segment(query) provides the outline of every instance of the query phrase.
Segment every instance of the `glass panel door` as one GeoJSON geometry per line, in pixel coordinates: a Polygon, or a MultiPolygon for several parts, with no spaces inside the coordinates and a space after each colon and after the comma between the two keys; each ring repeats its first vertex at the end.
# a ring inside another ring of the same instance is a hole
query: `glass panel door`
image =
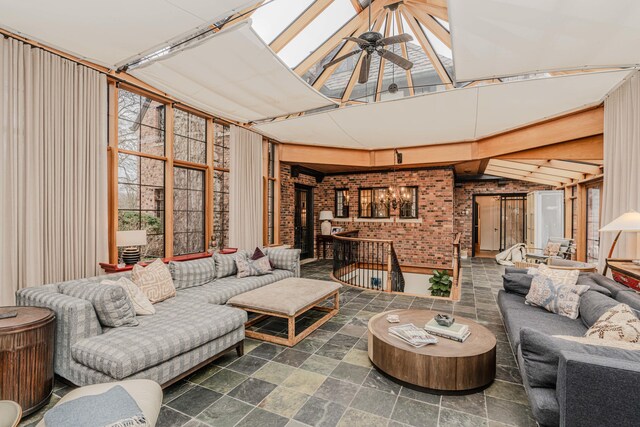
{"type": "Polygon", "coordinates": [[[586,224],[587,228],[586,233],[586,260],[588,263],[597,264],[599,256],[599,251],[600,241],[599,237],[600,219],[600,206],[601,190],[602,182],[597,185],[587,188],[587,204],[586,215],[587,213],[586,224]]]}

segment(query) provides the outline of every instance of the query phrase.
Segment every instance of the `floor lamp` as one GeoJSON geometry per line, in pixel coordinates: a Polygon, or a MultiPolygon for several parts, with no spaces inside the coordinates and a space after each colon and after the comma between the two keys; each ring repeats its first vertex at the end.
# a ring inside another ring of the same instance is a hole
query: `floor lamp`
{"type": "MultiPolygon", "coordinates": [[[[601,232],[617,232],[616,236],[611,246],[607,259],[609,259],[613,256],[613,252],[622,232],[640,232],[640,214],[634,210],[632,210],[620,216],[599,230],[601,232]]],[[[608,266],[605,262],[605,266],[602,274],[606,275],[608,270],[608,266]]]]}

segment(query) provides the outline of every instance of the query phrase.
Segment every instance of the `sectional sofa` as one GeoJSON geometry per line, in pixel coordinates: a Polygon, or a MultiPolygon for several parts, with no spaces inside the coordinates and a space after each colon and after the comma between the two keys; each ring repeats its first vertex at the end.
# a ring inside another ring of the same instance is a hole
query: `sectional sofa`
{"type": "Polygon", "coordinates": [[[289,277],[300,277],[299,249],[265,249],[275,267],[272,274],[239,278],[235,276],[234,255],[217,255],[213,258],[180,263],[181,277],[174,277],[176,296],[154,305],[156,314],[136,317],[138,326],[109,328],[101,325],[92,301],[103,279],[116,280],[122,276],[128,277],[131,273],[119,273],[22,289],[17,292],[17,305],[47,307],[55,311],[57,320],[54,365],[55,373],[71,383],[79,386],[138,378],[151,379],[165,387],[186,376],[228,351],[236,349],[239,355],[243,352],[244,324],[248,318],[245,311],[224,305],[229,298],[289,277]]]}
{"type": "Polygon", "coordinates": [[[498,303],[512,348],[515,354],[534,418],[542,426],[623,426],[640,425],[640,409],[637,404],[637,397],[640,390],[640,350],[636,350],[586,344],[570,337],[582,337],[590,326],[608,309],[624,302],[640,314],[640,295],[633,291],[597,273],[581,273],[577,285],[589,285],[590,289],[580,299],[579,317],[575,320],[549,312],[543,308],[524,304],[533,277],[524,269],[507,268],[503,278],[504,289],[498,293],[498,303]]]}

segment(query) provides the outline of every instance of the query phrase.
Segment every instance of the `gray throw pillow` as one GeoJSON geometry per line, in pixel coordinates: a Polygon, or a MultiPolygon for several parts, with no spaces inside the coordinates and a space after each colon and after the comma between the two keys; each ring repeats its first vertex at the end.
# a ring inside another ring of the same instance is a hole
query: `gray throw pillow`
{"type": "Polygon", "coordinates": [[[568,351],[640,363],[640,351],[622,349],[618,348],[585,344],[547,335],[547,334],[525,327],[520,330],[520,347],[525,367],[525,372],[530,387],[537,387],[556,388],[560,352],[568,351]]]}
{"type": "Polygon", "coordinates": [[[246,251],[240,250],[235,253],[231,254],[222,254],[218,253],[214,254],[216,278],[221,278],[229,276],[236,275],[237,273],[236,258],[239,257],[245,258],[247,255],[246,251]]]}
{"type": "Polygon", "coordinates": [[[134,307],[124,288],[118,285],[109,285],[97,283],[78,283],[74,282],[59,284],[59,290],[63,294],[89,301],[93,306],[97,316],[101,324],[106,327],[137,326],[139,321],[136,318],[134,307]]]}
{"type": "Polygon", "coordinates": [[[591,276],[585,275],[580,275],[577,282],[577,285],[584,285],[589,286],[590,290],[600,293],[610,298],[612,295],[609,289],[598,284],[591,276]]]}
{"type": "Polygon", "coordinates": [[[298,263],[301,251],[300,249],[278,248],[271,249],[267,249],[266,255],[268,256],[275,269],[281,269],[293,271],[298,263]]]}
{"type": "Polygon", "coordinates": [[[533,276],[527,274],[519,273],[508,273],[503,275],[503,286],[505,291],[525,296],[527,295],[530,289],[533,277],[533,276]]]}
{"type": "Polygon", "coordinates": [[[509,267],[505,267],[505,274],[513,273],[526,274],[527,274],[528,270],[528,268],[523,268],[509,267]]]}
{"type": "Polygon", "coordinates": [[[593,290],[590,290],[581,296],[579,311],[582,322],[588,329],[609,309],[619,304],[619,302],[611,298],[593,290]]]}
{"type": "Polygon", "coordinates": [[[181,262],[169,261],[169,267],[176,289],[182,289],[191,287],[200,286],[213,280],[216,278],[216,265],[214,257],[209,257],[201,259],[181,262]]]}

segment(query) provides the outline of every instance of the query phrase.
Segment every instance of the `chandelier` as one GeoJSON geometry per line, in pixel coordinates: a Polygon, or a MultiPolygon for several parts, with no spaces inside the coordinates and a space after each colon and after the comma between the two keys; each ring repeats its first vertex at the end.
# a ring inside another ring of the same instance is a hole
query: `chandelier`
{"type": "Polygon", "coordinates": [[[395,210],[399,208],[402,209],[413,204],[413,195],[411,189],[407,187],[398,187],[397,183],[396,164],[396,158],[401,163],[401,154],[394,150],[394,164],[392,174],[393,180],[393,184],[388,187],[387,191],[380,194],[379,196],[378,203],[384,206],[388,209],[391,208],[395,210]]]}

